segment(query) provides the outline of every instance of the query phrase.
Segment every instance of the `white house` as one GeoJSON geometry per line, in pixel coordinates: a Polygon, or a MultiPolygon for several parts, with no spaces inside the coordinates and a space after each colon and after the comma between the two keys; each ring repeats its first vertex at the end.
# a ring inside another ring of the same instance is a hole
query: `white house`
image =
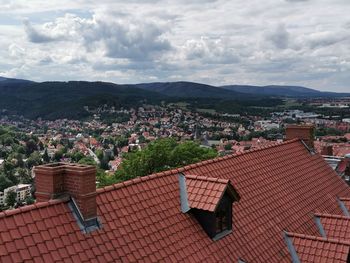
{"type": "Polygon", "coordinates": [[[31,196],[31,184],[21,184],[13,186],[12,186],[5,189],[4,190],[3,192],[0,192],[0,205],[5,205],[5,201],[9,192],[15,192],[17,195],[16,200],[19,201],[24,201],[26,198],[31,196]]]}

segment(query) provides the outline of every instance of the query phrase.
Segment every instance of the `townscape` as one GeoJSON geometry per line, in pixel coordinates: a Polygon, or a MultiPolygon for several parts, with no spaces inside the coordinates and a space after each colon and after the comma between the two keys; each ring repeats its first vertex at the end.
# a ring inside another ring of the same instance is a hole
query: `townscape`
{"type": "MultiPolygon", "coordinates": [[[[99,167],[98,180],[98,186],[102,187],[115,182],[125,180],[117,174],[118,169],[127,155],[145,149],[149,143],[172,137],[176,141],[195,141],[198,147],[213,149],[213,156],[222,156],[246,151],[268,145],[283,140],[285,125],[290,124],[305,123],[314,124],[317,128],[315,146],[316,150],[337,164],[341,159],[350,154],[350,119],[337,116],[326,116],[319,113],[311,112],[295,109],[289,109],[282,111],[275,111],[271,108],[268,116],[261,116],[219,113],[209,110],[189,111],[183,104],[170,104],[165,106],[159,105],[147,105],[143,107],[127,109],[117,109],[104,105],[91,111],[86,105],[85,110],[89,112],[90,116],[86,121],[79,120],[59,119],[52,121],[40,119],[32,120],[19,116],[9,116],[3,113],[0,120],[1,131],[0,142],[0,177],[1,195],[0,204],[3,208],[19,206],[35,202],[32,196],[34,176],[32,169],[36,165],[54,162],[77,162],[83,164],[91,164],[99,167]],[[13,192],[18,193],[18,198],[14,198],[13,192]]],[[[340,110],[344,112],[343,116],[349,113],[349,100],[344,99],[337,102],[313,101],[309,105],[315,109],[326,108],[340,110]]]]}
{"type": "Polygon", "coordinates": [[[245,0],[214,0],[138,1],[0,0],[0,263],[135,263],[183,262],[198,263],[350,263],[350,0],[245,0]]]}

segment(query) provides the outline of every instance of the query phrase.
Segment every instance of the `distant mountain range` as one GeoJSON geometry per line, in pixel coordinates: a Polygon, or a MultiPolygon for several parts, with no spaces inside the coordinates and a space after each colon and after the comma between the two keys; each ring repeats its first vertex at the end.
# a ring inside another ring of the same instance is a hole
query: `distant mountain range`
{"type": "Polygon", "coordinates": [[[136,84],[135,87],[155,92],[171,97],[199,98],[230,98],[237,99],[250,97],[247,94],[228,89],[222,89],[222,88],[209,85],[191,82],[186,82],[183,81],[179,82],[169,82],[161,83],[163,82],[136,84]]]}
{"type": "Polygon", "coordinates": [[[262,86],[240,85],[229,85],[227,86],[221,86],[221,88],[232,91],[249,94],[263,95],[272,96],[295,97],[331,97],[344,96],[349,96],[349,93],[324,92],[319,91],[317,90],[304,87],[296,86],[286,86],[276,85],[262,86]]]}
{"type": "Polygon", "coordinates": [[[218,98],[234,98],[238,99],[243,98],[243,99],[253,95],[256,96],[291,97],[334,97],[348,95],[350,94],[330,92],[323,92],[308,88],[297,86],[280,86],[276,85],[264,86],[239,85],[217,86],[213,86],[204,84],[189,82],[167,82],[163,83],[158,82],[152,83],[135,84],[136,87],[157,92],[172,97],[196,97],[201,98],[205,97],[218,98]]]}
{"type": "Polygon", "coordinates": [[[33,83],[32,81],[20,79],[8,78],[0,77],[0,88],[7,85],[15,85],[13,84],[20,85],[24,85],[28,84],[33,83]]]}
{"type": "Polygon", "coordinates": [[[177,101],[186,100],[195,101],[198,107],[198,100],[201,108],[213,108],[217,107],[222,110],[231,107],[231,112],[235,109],[244,108],[242,101],[246,101],[244,105],[259,106],[265,104],[265,107],[271,104],[276,104],[279,98],[284,97],[327,97],[350,96],[350,94],[326,92],[319,91],[307,88],[294,86],[266,86],[262,87],[254,86],[245,86],[235,85],[219,87],[204,84],[189,82],[175,82],[155,83],[127,84],[121,85],[112,83],[104,82],[70,81],[66,82],[33,82],[28,80],[12,79],[0,77],[0,109],[6,109],[11,112],[24,115],[29,118],[34,118],[41,117],[49,119],[62,118],[80,118],[88,115],[83,106],[96,107],[102,104],[112,105],[116,107],[135,107],[144,103],[149,103],[158,104],[162,101],[177,101]]]}

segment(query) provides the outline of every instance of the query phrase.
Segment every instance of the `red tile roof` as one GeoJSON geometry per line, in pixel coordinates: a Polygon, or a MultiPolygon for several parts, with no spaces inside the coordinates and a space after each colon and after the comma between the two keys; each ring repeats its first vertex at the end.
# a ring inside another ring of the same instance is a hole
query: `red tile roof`
{"type": "Polygon", "coordinates": [[[3,262],[23,261],[29,257],[34,260],[49,262],[59,259],[69,262],[112,262],[119,261],[130,262],[134,261],[153,262],[166,261],[215,262],[237,262],[238,258],[242,258],[249,262],[290,262],[290,255],[281,233],[285,229],[310,235],[318,235],[318,230],[314,222],[313,212],[343,214],[337,203],[337,196],[350,197],[350,191],[348,187],[327,164],[320,155],[311,155],[299,140],[292,140],[280,144],[245,153],[210,160],[173,170],[131,180],[97,190],[97,200],[98,216],[102,224],[102,229],[86,234],[81,232],[68,206],[66,201],[51,201],[47,203],[40,203],[0,214],[0,255],[3,262]],[[193,216],[181,212],[178,173],[218,178],[230,181],[240,194],[241,200],[233,204],[233,229],[232,233],[217,241],[210,239],[193,216]]]}
{"type": "Polygon", "coordinates": [[[319,217],[327,238],[337,239],[342,240],[346,240],[350,242],[350,218],[345,216],[336,215],[324,214],[315,214],[315,216],[319,217]]]}
{"type": "Polygon", "coordinates": [[[186,182],[188,197],[189,206],[192,208],[200,209],[212,212],[214,212],[221,199],[227,188],[230,184],[228,179],[223,179],[192,175],[186,175],[186,182]]]}
{"type": "Polygon", "coordinates": [[[287,236],[292,239],[293,245],[298,255],[300,262],[306,263],[325,262],[342,263],[346,263],[348,258],[350,246],[349,242],[323,238],[318,237],[292,233],[287,233],[287,236]]]}
{"type": "Polygon", "coordinates": [[[350,212],[350,198],[348,197],[341,197],[339,198],[341,202],[343,202],[347,210],[350,212]]]}
{"type": "Polygon", "coordinates": [[[339,173],[344,173],[346,170],[350,162],[350,158],[345,158],[341,160],[336,168],[336,171],[339,173]]]}

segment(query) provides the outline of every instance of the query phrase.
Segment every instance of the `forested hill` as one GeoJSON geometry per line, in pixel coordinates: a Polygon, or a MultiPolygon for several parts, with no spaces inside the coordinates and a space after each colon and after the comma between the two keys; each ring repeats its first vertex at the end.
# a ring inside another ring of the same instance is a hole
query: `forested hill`
{"type": "Polygon", "coordinates": [[[182,82],[164,82],[148,83],[136,84],[135,86],[139,88],[160,93],[167,96],[173,97],[196,98],[219,98],[242,99],[250,97],[249,95],[239,92],[229,90],[218,87],[197,83],[180,81],[182,82]]]}
{"type": "Polygon", "coordinates": [[[65,118],[77,119],[85,117],[89,114],[84,110],[84,106],[95,107],[105,104],[118,108],[136,106],[146,102],[149,103],[159,103],[165,96],[151,91],[147,91],[126,85],[117,85],[112,83],[100,82],[71,81],[69,82],[53,82],[31,83],[11,84],[1,85],[2,81],[0,81],[0,109],[6,109],[14,113],[23,115],[29,118],[35,118],[40,117],[48,119],[65,118]]]}
{"type": "Polygon", "coordinates": [[[235,113],[242,112],[248,107],[273,107],[281,103],[281,97],[299,97],[303,96],[308,97],[337,96],[337,93],[327,93],[300,87],[283,87],[271,86],[265,87],[243,86],[232,86],[218,87],[192,82],[173,82],[121,85],[105,82],[72,81],[66,82],[45,82],[39,83],[26,80],[0,78],[0,113],[5,109],[10,113],[21,115],[31,119],[41,117],[47,119],[65,118],[80,119],[90,115],[83,107],[95,108],[105,104],[118,108],[122,107],[127,108],[140,106],[144,104],[160,104],[164,102],[188,102],[192,108],[211,109],[221,112],[235,113]]]}
{"type": "Polygon", "coordinates": [[[350,93],[346,94],[342,93],[328,92],[322,92],[318,90],[297,86],[282,86],[276,85],[262,86],[240,85],[229,85],[227,86],[222,86],[223,89],[242,93],[249,94],[261,95],[270,96],[293,97],[330,97],[349,96],[350,93]]]}

